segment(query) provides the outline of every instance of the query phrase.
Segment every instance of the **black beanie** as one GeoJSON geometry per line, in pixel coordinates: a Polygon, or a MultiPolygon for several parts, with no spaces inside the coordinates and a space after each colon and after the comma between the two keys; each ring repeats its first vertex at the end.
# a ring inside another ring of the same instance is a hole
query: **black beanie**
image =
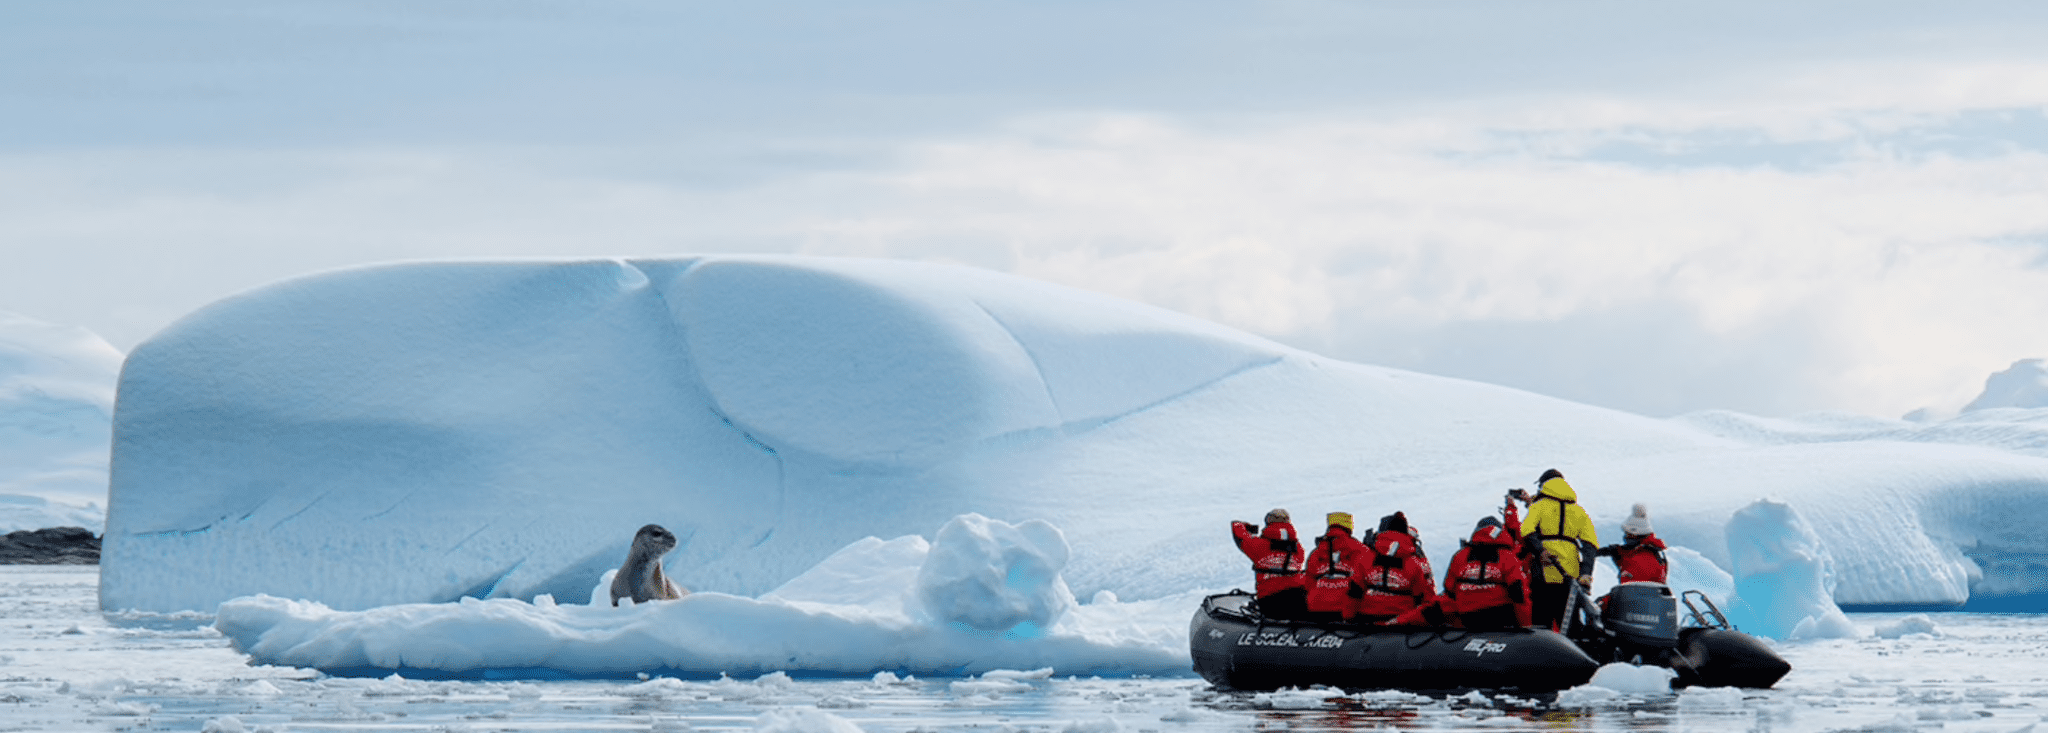
{"type": "Polygon", "coordinates": [[[1476,533],[1488,527],[1501,527],[1503,526],[1500,520],[1493,516],[1485,516],[1476,523],[1473,532],[1476,533]]]}
{"type": "Polygon", "coordinates": [[[1378,528],[1380,532],[1393,531],[1407,533],[1409,528],[1404,513],[1398,511],[1382,518],[1378,528]]]}
{"type": "Polygon", "coordinates": [[[1543,473],[1536,482],[1539,487],[1544,483],[1554,478],[1563,478],[1563,474],[1558,470],[1554,468],[1550,468],[1543,473]]]}

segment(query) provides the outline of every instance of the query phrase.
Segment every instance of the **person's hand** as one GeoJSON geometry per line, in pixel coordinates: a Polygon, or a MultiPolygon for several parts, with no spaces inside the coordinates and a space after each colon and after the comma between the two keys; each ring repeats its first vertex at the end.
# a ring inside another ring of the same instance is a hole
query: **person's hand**
{"type": "Polygon", "coordinates": [[[1591,575],[1585,575],[1578,578],[1578,581],[1581,586],[1590,592],[1593,582],[1591,575]]]}

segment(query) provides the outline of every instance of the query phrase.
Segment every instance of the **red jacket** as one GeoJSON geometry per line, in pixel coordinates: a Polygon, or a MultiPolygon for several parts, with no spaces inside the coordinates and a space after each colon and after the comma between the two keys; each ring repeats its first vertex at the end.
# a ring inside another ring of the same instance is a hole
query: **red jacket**
{"type": "Polygon", "coordinates": [[[1358,586],[1354,579],[1361,568],[1372,561],[1372,552],[1343,528],[1333,527],[1325,536],[1317,538],[1315,548],[1308,556],[1305,567],[1306,604],[1309,611],[1319,613],[1330,612],[1341,613],[1347,618],[1354,616],[1358,586]]]}
{"type": "Polygon", "coordinates": [[[1621,545],[1613,545],[1599,549],[1598,555],[1613,558],[1619,571],[1618,582],[1666,582],[1668,574],[1668,562],[1664,553],[1667,545],[1652,534],[1643,536],[1639,541],[1621,545]]]}
{"type": "Polygon", "coordinates": [[[1243,522],[1232,522],[1232,528],[1237,546],[1252,562],[1256,578],[1256,595],[1262,598],[1284,590],[1304,587],[1306,554],[1291,523],[1271,523],[1255,535],[1251,530],[1253,526],[1243,522]]]}
{"type": "Polygon", "coordinates": [[[1467,613],[1505,606],[1513,606],[1518,623],[1526,627],[1532,621],[1526,565],[1517,554],[1519,544],[1513,531],[1500,526],[1487,525],[1477,528],[1465,545],[1456,553],[1448,567],[1444,588],[1447,609],[1457,613],[1467,613]]]}
{"type": "Polygon", "coordinates": [[[1362,592],[1356,607],[1356,614],[1377,617],[1393,617],[1435,600],[1435,584],[1427,564],[1417,556],[1415,540],[1405,532],[1389,530],[1375,534],[1372,559],[1361,567],[1355,578],[1362,592]]]}

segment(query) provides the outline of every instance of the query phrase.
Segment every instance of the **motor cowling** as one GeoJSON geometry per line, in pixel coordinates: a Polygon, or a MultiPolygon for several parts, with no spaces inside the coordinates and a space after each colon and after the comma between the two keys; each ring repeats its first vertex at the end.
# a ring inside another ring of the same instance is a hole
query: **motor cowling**
{"type": "Polygon", "coordinates": [[[1638,646],[1659,649],[1669,649],[1677,646],[1679,631],[1679,618],[1676,599],[1667,585],[1653,582],[1633,582],[1615,586],[1607,597],[1601,616],[1603,624],[1617,640],[1638,646]]]}

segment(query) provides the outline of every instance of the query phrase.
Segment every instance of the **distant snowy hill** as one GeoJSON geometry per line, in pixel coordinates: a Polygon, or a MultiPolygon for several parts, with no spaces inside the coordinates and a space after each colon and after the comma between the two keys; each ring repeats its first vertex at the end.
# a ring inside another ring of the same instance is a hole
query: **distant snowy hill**
{"type": "Polygon", "coordinates": [[[103,530],[108,482],[107,469],[115,381],[121,366],[122,354],[97,336],[82,329],[58,326],[0,311],[0,533],[76,525],[97,533],[103,530]]]}
{"type": "Polygon", "coordinates": [[[2048,359],[2024,359],[2015,363],[2007,370],[1995,373],[1987,379],[1985,390],[1974,400],[1963,408],[1965,412],[1996,408],[2048,408],[2048,359]]]}
{"type": "Polygon", "coordinates": [[[1167,311],[986,271],[898,262],[787,257],[719,257],[669,260],[406,264],[347,270],[280,283],[205,307],[133,350],[120,384],[101,601],[108,609],[209,610],[227,599],[258,594],[317,601],[340,611],[475,596],[584,598],[643,523],[662,523],[683,539],[667,567],[683,586],[753,597],[775,588],[859,540],[925,534],[962,514],[1050,522],[1072,546],[1064,577],[1077,597],[1161,598],[1249,583],[1225,524],[1286,505],[1308,530],[1326,510],[1374,516],[1405,509],[1434,557],[1448,558],[1474,521],[1549,466],[1565,470],[1608,541],[1632,502],[1648,502],[1661,537],[1726,573],[1757,557],[1754,534],[1729,519],[1761,499],[1774,499],[1837,600],[1853,604],[2037,603],[2047,595],[2048,411],[1988,411],[1933,425],[1825,414],[1782,421],[1714,412],[1661,421],[1494,386],[1330,360],[1167,311]]]}

